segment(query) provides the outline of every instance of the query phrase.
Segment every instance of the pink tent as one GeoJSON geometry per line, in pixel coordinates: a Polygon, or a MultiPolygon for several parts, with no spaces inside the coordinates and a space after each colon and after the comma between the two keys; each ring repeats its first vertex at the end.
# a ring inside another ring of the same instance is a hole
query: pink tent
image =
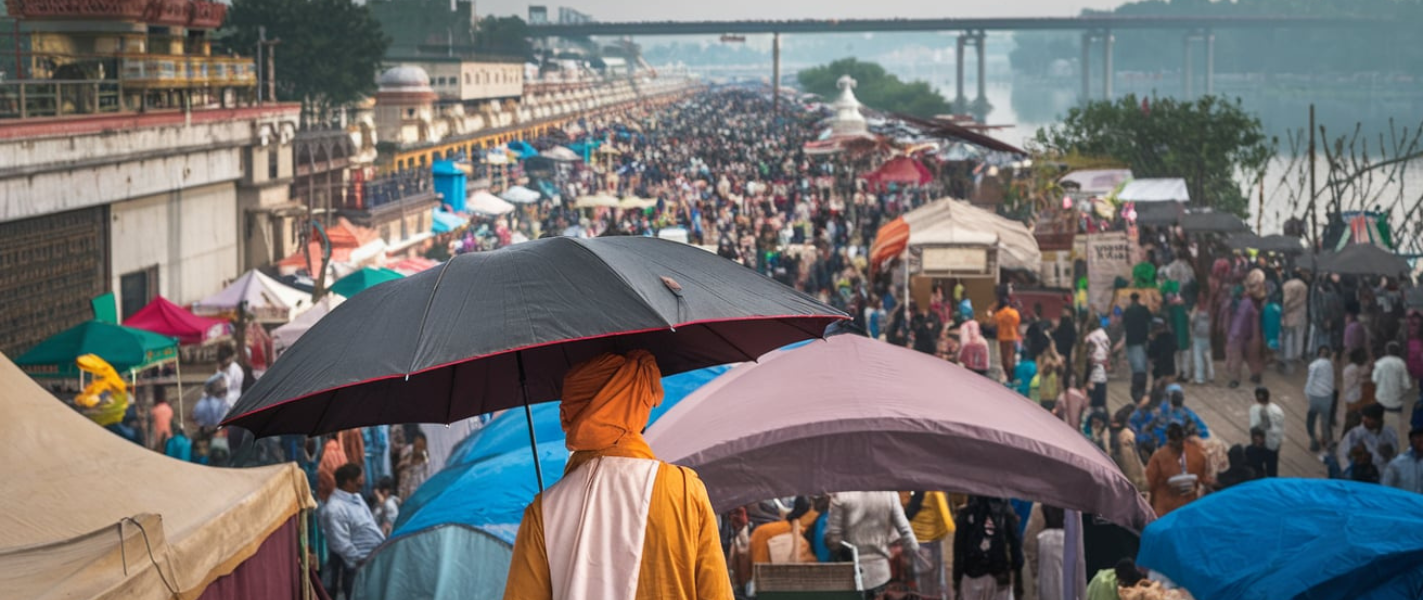
{"type": "Polygon", "coordinates": [[[230,330],[230,324],[224,320],[197,316],[159,295],[151,302],[124,321],[123,325],[177,338],[184,345],[201,344],[227,334],[230,330]]]}
{"type": "Polygon", "coordinates": [[[872,184],[886,185],[892,183],[902,185],[923,185],[932,181],[932,174],[923,164],[912,158],[905,156],[900,156],[889,161],[876,170],[863,177],[872,184]]]}
{"type": "Polygon", "coordinates": [[[1093,514],[1140,532],[1155,514],[1114,462],[1081,434],[1037,405],[995,382],[932,356],[855,335],[841,335],[765,356],[757,363],[742,364],[707,384],[669,410],[646,433],[647,440],[660,459],[697,469],[718,512],[768,498],[827,491],[902,490],[930,489],[1030,500],[1093,514]]]}

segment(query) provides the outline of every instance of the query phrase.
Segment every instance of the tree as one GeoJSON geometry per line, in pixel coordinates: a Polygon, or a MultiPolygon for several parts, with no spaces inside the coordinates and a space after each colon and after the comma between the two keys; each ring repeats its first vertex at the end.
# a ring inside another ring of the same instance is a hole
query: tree
{"type": "Polygon", "coordinates": [[[801,71],[798,75],[799,82],[807,91],[828,98],[834,98],[839,92],[836,84],[840,77],[848,75],[856,81],[855,94],[865,105],[882,111],[902,113],[927,118],[952,112],[949,103],[926,83],[921,80],[907,83],[888,73],[878,64],[845,58],[826,65],[801,71]]]}
{"type": "Polygon", "coordinates": [[[1114,159],[1127,164],[1137,178],[1178,177],[1186,180],[1193,203],[1244,216],[1248,214],[1248,201],[1235,177],[1237,172],[1246,178],[1245,184],[1252,186],[1260,181],[1269,160],[1273,157],[1277,140],[1268,138],[1259,119],[1242,108],[1239,101],[1231,102],[1210,95],[1191,102],[1157,98],[1144,100],[1129,95],[1117,101],[1095,101],[1081,108],[1072,108],[1060,125],[1038,130],[1036,140],[1050,153],[1114,159]]]}
{"type": "Polygon", "coordinates": [[[525,59],[531,58],[533,54],[532,46],[529,40],[526,22],[516,16],[488,17],[481,19],[475,37],[476,50],[481,52],[525,59]]]}
{"type": "Polygon", "coordinates": [[[304,113],[323,121],[332,109],[356,102],[376,92],[375,80],[390,41],[365,5],[346,0],[234,0],[231,12],[224,27],[224,41],[229,48],[244,55],[255,55],[259,36],[258,27],[265,26],[268,39],[281,39],[275,50],[275,69],[278,100],[303,103],[304,113]]]}

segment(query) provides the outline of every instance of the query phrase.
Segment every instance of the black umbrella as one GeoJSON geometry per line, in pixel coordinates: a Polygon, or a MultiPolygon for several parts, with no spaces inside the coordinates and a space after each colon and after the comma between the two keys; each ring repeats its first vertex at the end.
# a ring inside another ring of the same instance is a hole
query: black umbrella
{"type": "Polygon", "coordinates": [[[1180,224],[1183,231],[1198,233],[1223,233],[1250,232],[1249,226],[1237,216],[1228,213],[1214,212],[1190,212],[1181,216],[1180,224]]]}
{"type": "Polygon", "coordinates": [[[1322,253],[1317,257],[1318,271],[1346,275],[1370,275],[1399,276],[1410,272],[1411,268],[1406,260],[1402,257],[1372,244],[1350,244],[1340,251],[1322,253]]]}
{"type": "Polygon", "coordinates": [[[364,426],[410,422],[447,423],[498,410],[559,399],[563,376],[572,366],[601,353],[646,349],[656,356],[662,372],[668,375],[713,365],[752,360],[787,343],[822,337],[828,324],[846,318],[845,314],[746,268],[698,248],[654,238],[612,237],[595,239],[547,238],[491,252],[463,254],[435,269],[375,286],[343,303],[304,334],[238,402],[226,423],[250,429],[257,435],[296,434],[313,435],[364,426]]]}
{"type": "Polygon", "coordinates": [[[1283,254],[1304,253],[1306,248],[1302,240],[1296,237],[1283,235],[1257,236],[1252,233],[1231,234],[1227,240],[1229,247],[1239,250],[1253,249],[1265,252],[1274,252],[1283,254]]]}

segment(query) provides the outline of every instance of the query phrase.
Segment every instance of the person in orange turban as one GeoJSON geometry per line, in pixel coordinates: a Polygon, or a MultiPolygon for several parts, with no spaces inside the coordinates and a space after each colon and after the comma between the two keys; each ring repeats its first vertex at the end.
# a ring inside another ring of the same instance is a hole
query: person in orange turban
{"type": "Polygon", "coordinates": [[[642,436],[652,408],[662,401],[661,375],[653,355],[637,349],[625,355],[605,354],[574,367],[565,377],[560,415],[570,456],[562,479],[537,496],[525,511],[515,544],[504,598],[508,600],[581,599],[633,600],[674,599],[730,600],[733,596],[713,510],[703,483],[692,470],[659,462],[642,436]]]}

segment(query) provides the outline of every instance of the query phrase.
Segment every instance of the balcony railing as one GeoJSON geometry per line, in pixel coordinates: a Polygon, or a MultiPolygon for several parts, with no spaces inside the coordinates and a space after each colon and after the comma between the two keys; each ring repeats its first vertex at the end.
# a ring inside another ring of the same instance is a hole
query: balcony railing
{"type": "Polygon", "coordinates": [[[347,196],[355,200],[355,209],[373,210],[381,206],[391,204],[413,196],[433,192],[433,185],[429,170],[413,170],[402,172],[385,177],[362,182],[354,183],[355,191],[347,196]]]}
{"type": "Polygon", "coordinates": [[[0,119],[108,113],[123,112],[122,92],[120,82],[113,80],[32,80],[28,81],[0,81],[0,119]]]}
{"type": "Polygon", "coordinates": [[[138,109],[137,105],[125,107],[125,93],[131,91],[174,89],[193,89],[250,88],[256,85],[255,64],[251,59],[232,57],[174,56],[134,54],[111,58],[106,61],[120,76],[116,79],[74,80],[37,79],[0,81],[0,118],[50,117],[83,114],[115,113],[138,109]]]}

